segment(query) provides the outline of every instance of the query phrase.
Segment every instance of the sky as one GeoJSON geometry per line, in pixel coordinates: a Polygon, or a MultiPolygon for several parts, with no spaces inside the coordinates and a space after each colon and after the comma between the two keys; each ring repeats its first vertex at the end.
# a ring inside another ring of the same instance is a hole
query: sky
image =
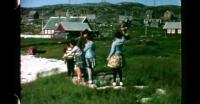
{"type": "Polygon", "coordinates": [[[38,7],[46,5],[64,4],[74,4],[89,3],[98,3],[102,1],[104,1],[115,4],[115,3],[124,2],[136,2],[141,3],[145,5],[152,6],[154,5],[154,1],[155,1],[155,5],[157,6],[158,5],[179,5],[180,7],[181,3],[181,0],[25,0],[21,0],[21,7],[38,7]]]}

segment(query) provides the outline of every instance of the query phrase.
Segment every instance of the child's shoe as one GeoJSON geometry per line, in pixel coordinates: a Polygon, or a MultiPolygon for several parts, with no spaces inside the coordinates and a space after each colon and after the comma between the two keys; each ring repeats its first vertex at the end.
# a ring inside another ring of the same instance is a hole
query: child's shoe
{"type": "Polygon", "coordinates": [[[123,82],[120,82],[120,86],[123,86],[123,82]]]}
{"type": "Polygon", "coordinates": [[[92,84],[92,80],[89,80],[88,83],[91,84],[92,84]]]}
{"type": "Polygon", "coordinates": [[[111,84],[115,87],[116,86],[116,82],[114,82],[111,84]]]}

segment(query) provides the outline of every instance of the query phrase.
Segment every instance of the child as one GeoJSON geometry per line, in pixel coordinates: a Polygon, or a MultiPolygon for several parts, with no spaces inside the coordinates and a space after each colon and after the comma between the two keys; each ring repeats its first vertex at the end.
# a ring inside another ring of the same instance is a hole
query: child
{"type": "Polygon", "coordinates": [[[65,52],[63,56],[64,59],[66,64],[67,64],[68,73],[67,73],[69,77],[73,78],[74,72],[74,54],[69,54],[68,56],[66,55],[72,51],[72,49],[69,44],[68,42],[67,44],[67,48],[63,51],[65,52]]]}
{"type": "Polygon", "coordinates": [[[92,79],[93,81],[92,77],[95,65],[96,65],[96,58],[95,49],[95,45],[93,41],[92,42],[92,37],[88,34],[84,34],[86,35],[85,38],[86,38],[86,42],[84,50],[83,49],[85,59],[87,72],[88,76],[88,81],[89,79],[88,83],[91,84],[92,84],[92,79]]]}
{"type": "Polygon", "coordinates": [[[76,46],[76,42],[75,41],[71,41],[70,44],[69,44],[72,49],[69,53],[65,54],[67,55],[65,56],[74,55],[74,60],[75,58],[74,62],[75,60],[74,69],[76,71],[77,77],[77,83],[80,83],[81,79],[81,68],[83,68],[83,65],[82,52],[78,46],[76,46]]]}
{"type": "Polygon", "coordinates": [[[112,43],[109,55],[108,55],[107,59],[109,62],[109,60],[113,55],[117,57],[118,57],[119,60],[115,61],[118,65],[118,67],[113,68],[112,66],[113,74],[113,86],[116,86],[116,79],[117,73],[119,74],[120,82],[120,86],[123,86],[122,77],[122,68],[124,63],[123,60],[124,56],[123,58],[123,50],[122,50],[125,39],[123,34],[120,32],[116,32],[115,34],[115,38],[113,42],[112,43]]]}

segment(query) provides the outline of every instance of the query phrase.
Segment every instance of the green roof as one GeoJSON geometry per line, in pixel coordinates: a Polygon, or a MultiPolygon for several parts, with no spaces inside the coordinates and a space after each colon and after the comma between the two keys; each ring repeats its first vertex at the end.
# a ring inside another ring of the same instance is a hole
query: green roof
{"type": "Polygon", "coordinates": [[[54,30],[56,28],[57,24],[59,24],[61,22],[65,21],[66,18],[50,18],[46,25],[45,25],[44,29],[49,29],[54,30]]]}
{"type": "Polygon", "coordinates": [[[74,22],[83,23],[84,22],[86,18],[82,17],[71,17],[73,18],[62,17],[58,18],[60,17],[52,17],[48,20],[47,24],[44,26],[44,29],[49,29],[54,30],[59,23],[64,22],[74,22]]]}

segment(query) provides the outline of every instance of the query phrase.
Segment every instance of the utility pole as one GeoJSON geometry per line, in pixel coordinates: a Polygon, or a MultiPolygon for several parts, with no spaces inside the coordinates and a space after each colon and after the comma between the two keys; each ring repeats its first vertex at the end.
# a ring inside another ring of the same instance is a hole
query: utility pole
{"type": "Polygon", "coordinates": [[[105,3],[107,1],[105,0],[101,0],[102,3],[105,3]]]}
{"type": "Polygon", "coordinates": [[[44,34],[43,27],[43,8],[42,11],[42,34],[44,34]]]}
{"type": "Polygon", "coordinates": [[[147,28],[149,24],[148,20],[147,19],[144,21],[145,27],[145,35],[147,38],[147,28]]]}
{"type": "Polygon", "coordinates": [[[147,24],[145,27],[145,35],[147,38],[147,24]]]}
{"type": "Polygon", "coordinates": [[[156,5],[156,0],[154,0],[154,8],[156,5]]]}

